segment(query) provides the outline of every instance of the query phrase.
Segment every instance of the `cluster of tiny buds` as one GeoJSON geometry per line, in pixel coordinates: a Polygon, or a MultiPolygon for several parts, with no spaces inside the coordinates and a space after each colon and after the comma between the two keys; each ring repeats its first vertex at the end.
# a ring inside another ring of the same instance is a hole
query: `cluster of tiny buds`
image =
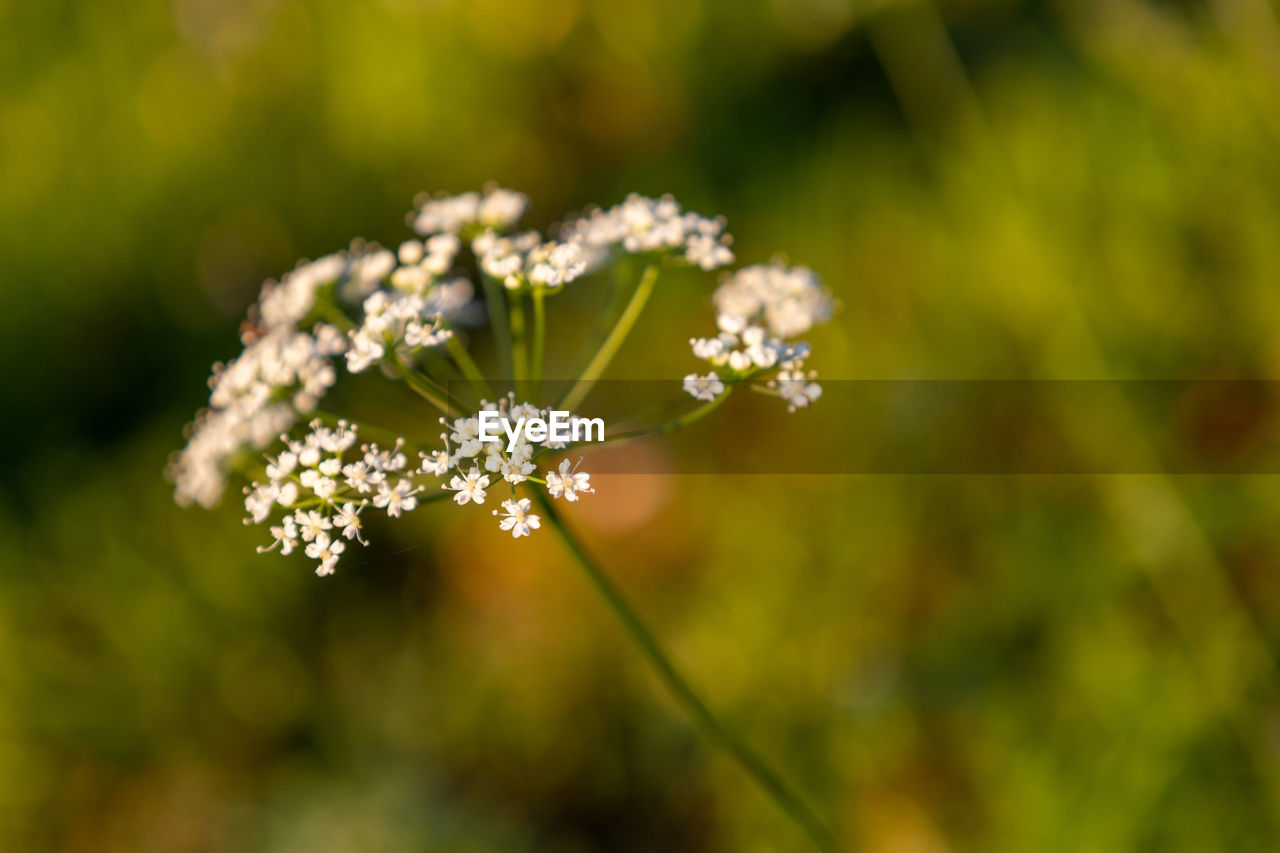
{"type": "Polygon", "coordinates": [[[442,326],[446,313],[432,297],[409,293],[396,293],[380,290],[368,297],[363,304],[363,322],[349,332],[350,348],[346,354],[348,371],[358,374],[387,356],[388,350],[407,353],[417,349],[437,346],[447,341],[453,332],[442,326]]]}
{"type": "Polygon", "coordinates": [[[582,276],[592,268],[594,259],[585,247],[576,242],[558,243],[554,241],[543,242],[539,232],[531,231],[504,238],[489,228],[473,238],[472,248],[481,269],[488,276],[503,283],[508,290],[515,290],[525,287],[539,287],[554,290],[582,276]]]}
{"type": "Polygon", "coordinates": [[[629,253],[671,252],[685,262],[709,271],[732,263],[735,258],[730,247],[732,236],[724,232],[724,220],[719,217],[711,218],[692,212],[685,212],[671,195],[664,195],[657,200],[632,193],[620,204],[608,209],[590,208],[583,216],[566,221],[558,230],[559,239],[568,242],[579,242],[588,247],[603,249],[618,247],[629,253]]]}
{"type": "Polygon", "coordinates": [[[684,378],[684,391],[697,400],[713,401],[725,390],[725,380],[733,382],[760,377],[776,369],[777,373],[764,384],[785,402],[790,412],[810,406],[823,393],[814,371],[803,370],[810,351],[807,343],[788,340],[829,319],[834,306],[830,295],[810,269],[802,267],[789,268],[777,261],[771,264],[746,267],[724,280],[714,295],[719,333],[714,337],[689,339],[693,354],[718,369],[701,376],[693,372],[684,378]]]}
{"type": "Polygon", "coordinates": [[[513,226],[523,215],[528,205],[528,198],[524,194],[489,184],[482,193],[468,192],[456,195],[441,195],[434,197],[422,194],[414,199],[416,211],[408,217],[413,230],[423,236],[444,233],[456,234],[473,225],[504,230],[513,226]]]}

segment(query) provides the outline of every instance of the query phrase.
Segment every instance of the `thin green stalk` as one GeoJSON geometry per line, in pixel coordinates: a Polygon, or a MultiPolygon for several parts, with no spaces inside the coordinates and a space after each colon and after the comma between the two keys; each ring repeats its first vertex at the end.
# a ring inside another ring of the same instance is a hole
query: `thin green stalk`
{"type": "Polygon", "coordinates": [[[587,578],[628,632],[672,696],[707,738],[726,750],[755,780],[769,797],[805,832],[821,851],[834,851],[837,847],[834,839],[820,820],[774,769],[739,735],[711,711],[663,651],[655,637],[614,584],[595,563],[558,515],[549,498],[539,489],[535,494],[548,521],[557,531],[587,578]]]}
{"type": "Polygon", "coordinates": [[[536,285],[532,291],[533,315],[532,369],[532,384],[533,402],[539,403],[543,373],[546,328],[545,305],[546,289],[536,285]]]}
{"type": "Polygon", "coordinates": [[[514,362],[510,328],[507,312],[505,289],[501,283],[486,274],[480,274],[491,328],[494,334],[495,346],[501,364],[506,367],[508,379],[514,375],[514,362]]]}
{"type": "Polygon", "coordinates": [[[513,377],[517,395],[522,400],[528,400],[528,354],[526,338],[526,330],[522,294],[518,291],[513,291],[509,311],[510,326],[512,339],[513,377]]]}
{"type": "Polygon", "coordinates": [[[640,315],[654,287],[659,271],[658,265],[650,265],[645,268],[638,286],[617,322],[579,378],[562,400],[558,407],[572,411],[583,401],[616,354],[640,315]]]}
{"type": "Polygon", "coordinates": [[[687,426],[703,418],[719,407],[728,397],[732,391],[732,386],[726,386],[724,390],[714,399],[681,415],[659,424],[647,427],[643,427],[618,433],[605,437],[604,442],[622,441],[651,435],[671,432],[687,426]]]}
{"type": "Polygon", "coordinates": [[[313,308],[314,312],[321,318],[334,325],[345,333],[355,328],[355,324],[342,310],[335,301],[333,292],[329,292],[318,297],[313,308]]]}
{"type": "Polygon", "coordinates": [[[455,363],[462,372],[473,392],[481,399],[494,400],[494,395],[483,373],[456,335],[452,334],[447,338],[446,345],[455,363]]]}
{"type": "Polygon", "coordinates": [[[447,393],[435,383],[406,365],[398,358],[392,355],[389,360],[396,371],[411,389],[437,408],[447,416],[451,415],[451,411],[447,401],[447,393]]]}
{"type": "Polygon", "coordinates": [[[574,367],[573,375],[579,375],[592,354],[597,350],[622,309],[629,291],[626,284],[635,278],[631,273],[634,265],[633,258],[625,255],[610,267],[607,284],[603,287],[598,307],[594,314],[590,330],[583,338],[580,348],[573,361],[574,367]]]}

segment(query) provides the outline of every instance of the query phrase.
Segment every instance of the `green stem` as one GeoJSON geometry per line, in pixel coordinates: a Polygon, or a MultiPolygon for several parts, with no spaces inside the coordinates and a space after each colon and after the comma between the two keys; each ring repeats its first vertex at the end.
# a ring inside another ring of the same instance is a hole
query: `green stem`
{"type": "Polygon", "coordinates": [[[321,319],[326,321],[339,328],[344,334],[355,328],[355,324],[338,305],[334,299],[334,294],[331,292],[318,297],[312,311],[321,319]]]}
{"type": "Polygon", "coordinates": [[[523,297],[520,291],[513,291],[509,309],[510,324],[512,339],[513,376],[517,395],[522,402],[528,399],[528,354],[526,340],[526,330],[523,306],[523,297]]]}
{"type": "Polygon", "coordinates": [[[579,378],[562,400],[559,407],[572,412],[583,401],[616,354],[640,315],[654,287],[659,271],[658,265],[650,265],[645,268],[638,286],[617,322],[579,378]]]}
{"type": "Polygon", "coordinates": [[[513,351],[506,305],[506,293],[502,284],[488,275],[481,274],[480,277],[488,311],[490,326],[493,331],[497,353],[501,364],[505,366],[508,373],[508,378],[514,375],[513,351]]]}
{"type": "Polygon", "coordinates": [[[546,289],[536,285],[532,291],[533,317],[532,367],[533,399],[534,404],[539,402],[543,372],[546,330],[545,305],[546,289]]]}
{"type": "Polygon", "coordinates": [[[482,372],[455,334],[450,334],[446,342],[446,346],[455,363],[462,372],[473,392],[482,399],[493,400],[494,396],[482,372]]]}
{"type": "Polygon", "coordinates": [[[415,371],[403,363],[399,358],[392,354],[388,360],[406,383],[411,389],[437,408],[448,417],[452,414],[447,401],[447,393],[435,383],[415,371]]]}
{"type": "Polygon", "coordinates": [[[598,348],[622,309],[628,290],[625,284],[635,279],[632,273],[634,261],[630,256],[625,255],[611,266],[606,286],[602,288],[601,298],[598,308],[595,312],[590,331],[584,338],[580,350],[574,360],[575,369],[572,375],[579,375],[589,358],[598,348]]]}
{"type": "Polygon", "coordinates": [[[672,696],[706,737],[729,752],[771,798],[811,839],[821,851],[836,850],[835,841],[823,824],[775,770],[732,729],[711,711],[663,651],[655,637],[614,584],[594,562],[577,539],[564,524],[547,496],[539,489],[535,494],[547,519],[559,534],[585,575],[636,643],[672,696]]]}
{"type": "Polygon", "coordinates": [[[726,386],[724,390],[713,400],[705,402],[700,406],[667,421],[653,426],[637,428],[605,437],[604,442],[622,441],[657,434],[672,432],[690,425],[705,417],[719,407],[729,396],[732,391],[732,386],[726,386]]]}
{"type": "MultiPolygon", "coordinates": [[[[705,402],[700,406],[674,418],[656,425],[629,430],[606,436],[600,441],[574,443],[562,450],[569,450],[634,439],[657,434],[669,433],[690,425],[705,417],[719,407],[728,397],[732,390],[732,386],[727,386],[715,400],[705,402]]],[[[542,450],[535,452],[534,459],[539,458],[545,452],[554,452],[542,450]]]]}

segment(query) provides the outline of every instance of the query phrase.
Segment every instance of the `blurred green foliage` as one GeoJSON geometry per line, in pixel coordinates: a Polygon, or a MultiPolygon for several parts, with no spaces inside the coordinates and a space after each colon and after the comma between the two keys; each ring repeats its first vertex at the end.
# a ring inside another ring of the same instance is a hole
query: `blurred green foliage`
{"type": "MultiPolygon", "coordinates": [[[[705,748],[549,537],[502,542],[486,517],[427,510],[378,532],[377,545],[325,582],[290,560],[259,557],[234,505],[213,514],[175,509],[159,473],[202,395],[209,362],[235,354],[235,326],[260,281],[361,235],[395,244],[414,191],[475,188],[490,178],[531,193],[534,225],[629,191],[672,192],[694,210],[726,214],[745,263],[782,251],[820,271],[845,305],[836,322],[814,334],[815,364],[828,378],[1053,378],[1273,376],[1279,363],[1280,25],[1267,0],[846,2],[835,0],[376,0],[140,0],[131,4],[0,0],[0,289],[0,381],[5,479],[0,546],[0,849],[25,851],[794,850],[804,842],[729,760],[705,748]]],[[[1280,846],[1280,717],[1275,670],[1280,628],[1280,494],[1271,478],[693,477],[611,478],[570,515],[712,702],[783,768],[849,845],[871,850],[1272,850],[1280,846]]],[[[618,362],[616,376],[663,379],[688,370],[687,336],[706,332],[708,281],[668,286],[618,362]]],[[[748,433],[763,454],[771,441],[815,442],[799,414],[784,437],[748,433]]],[[[1122,404],[1098,428],[1127,429],[1122,404]]],[[[564,295],[572,319],[593,309],[564,295]]]]}

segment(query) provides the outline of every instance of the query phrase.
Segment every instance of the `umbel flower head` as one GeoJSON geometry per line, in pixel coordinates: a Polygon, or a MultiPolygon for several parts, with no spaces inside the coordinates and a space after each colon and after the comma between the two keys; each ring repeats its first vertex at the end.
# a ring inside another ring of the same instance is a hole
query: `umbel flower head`
{"type": "MultiPolygon", "coordinates": [[[[808,344],[791,340],[830,318],[835,304],[812,270],[804,267],[789,268],[777,260],[773,263],[745,267],[725,279],[713,295],[719,332],[715,337],[690,339],[694,356],[710,363],[730,380],[756,379],[768,375],[767,386],[785,401],[789,411],[808,407],[822,395],[816,372],[803,369],[810,352],[808,344]]],[[[685,378],[684,390],[696,399],[714,399],[724,384],[715,370],[703,377],[693,373],[685,378]]]]}
{"type": "MultiPolygon", "coordinates": [[[[552,238],[531,230],[511,233],[529,204],[524,194],[490,185],[481,192],[419,197],[407,220],[417,235],[392,250],[362,240],[265,283],[241,330],[242,352],[212,371],[208,404],[189,425],[186,446],[172,457],[168,469],[178,503],[213,507],[220,501],[233,475],[244,475],[245,523],[266,526],[270,538],[258,550],[306,554],[320,575],[331,574],[353,545],[367,545],[366,519],[377,515],[396,519],[430,501],[451,499],[458,508],[487,507],[514,539],[530,536],[543,525],[534,498],[574,503],[595,492],[581,458],[565,458],[566,443],[514,429],[521,419],[549,418],[552,409],[577,409],[625,337],[665,265],[711,271],[734,262],[723,220],[684,210],[670,195],[655,199],[632,194],[612,209],[592,208],[551,229],[552,238]],[[546,299],[568,286],[605,287],[619,277],[596,275],[628,255],[644,266],[627,309],[563,398],[554,407],[539,399],[546,299]],[[439,440],[425,445],[363,423],[354,412],[344,417],[317,414],[320,403],[342,375],[373,372],[408,388],[441,410],[439,440]],[[515,377],[515,389],[496,396],[466,347],[466,325],[486,313],[496,341],[506,342],[504,374],[515,377]],[[481,413],[517,436],[510,441],[481,441],[481,413]],[[461,406],[443,384],[459,374],[466,378],[473,405],[461,406]],[[484,306],[475,301],[476,281],[483,285],[484,306]],[[525,304],[533,307],[533,324],[525,322],[525,304]]],[[[822,390],[805,366],[810,347],[793,339],[832,316],[833,302],[810,269],[773,264],[746,267],[724,279],[712,295],[717,335],[690,341],[694,354],[712,369],[684,377],[681,388],[702,405],[658,427],[663,430],[684,426],[722,402],[735,386],[754,379],[794,410],[812,405],[822,390]]]]}

